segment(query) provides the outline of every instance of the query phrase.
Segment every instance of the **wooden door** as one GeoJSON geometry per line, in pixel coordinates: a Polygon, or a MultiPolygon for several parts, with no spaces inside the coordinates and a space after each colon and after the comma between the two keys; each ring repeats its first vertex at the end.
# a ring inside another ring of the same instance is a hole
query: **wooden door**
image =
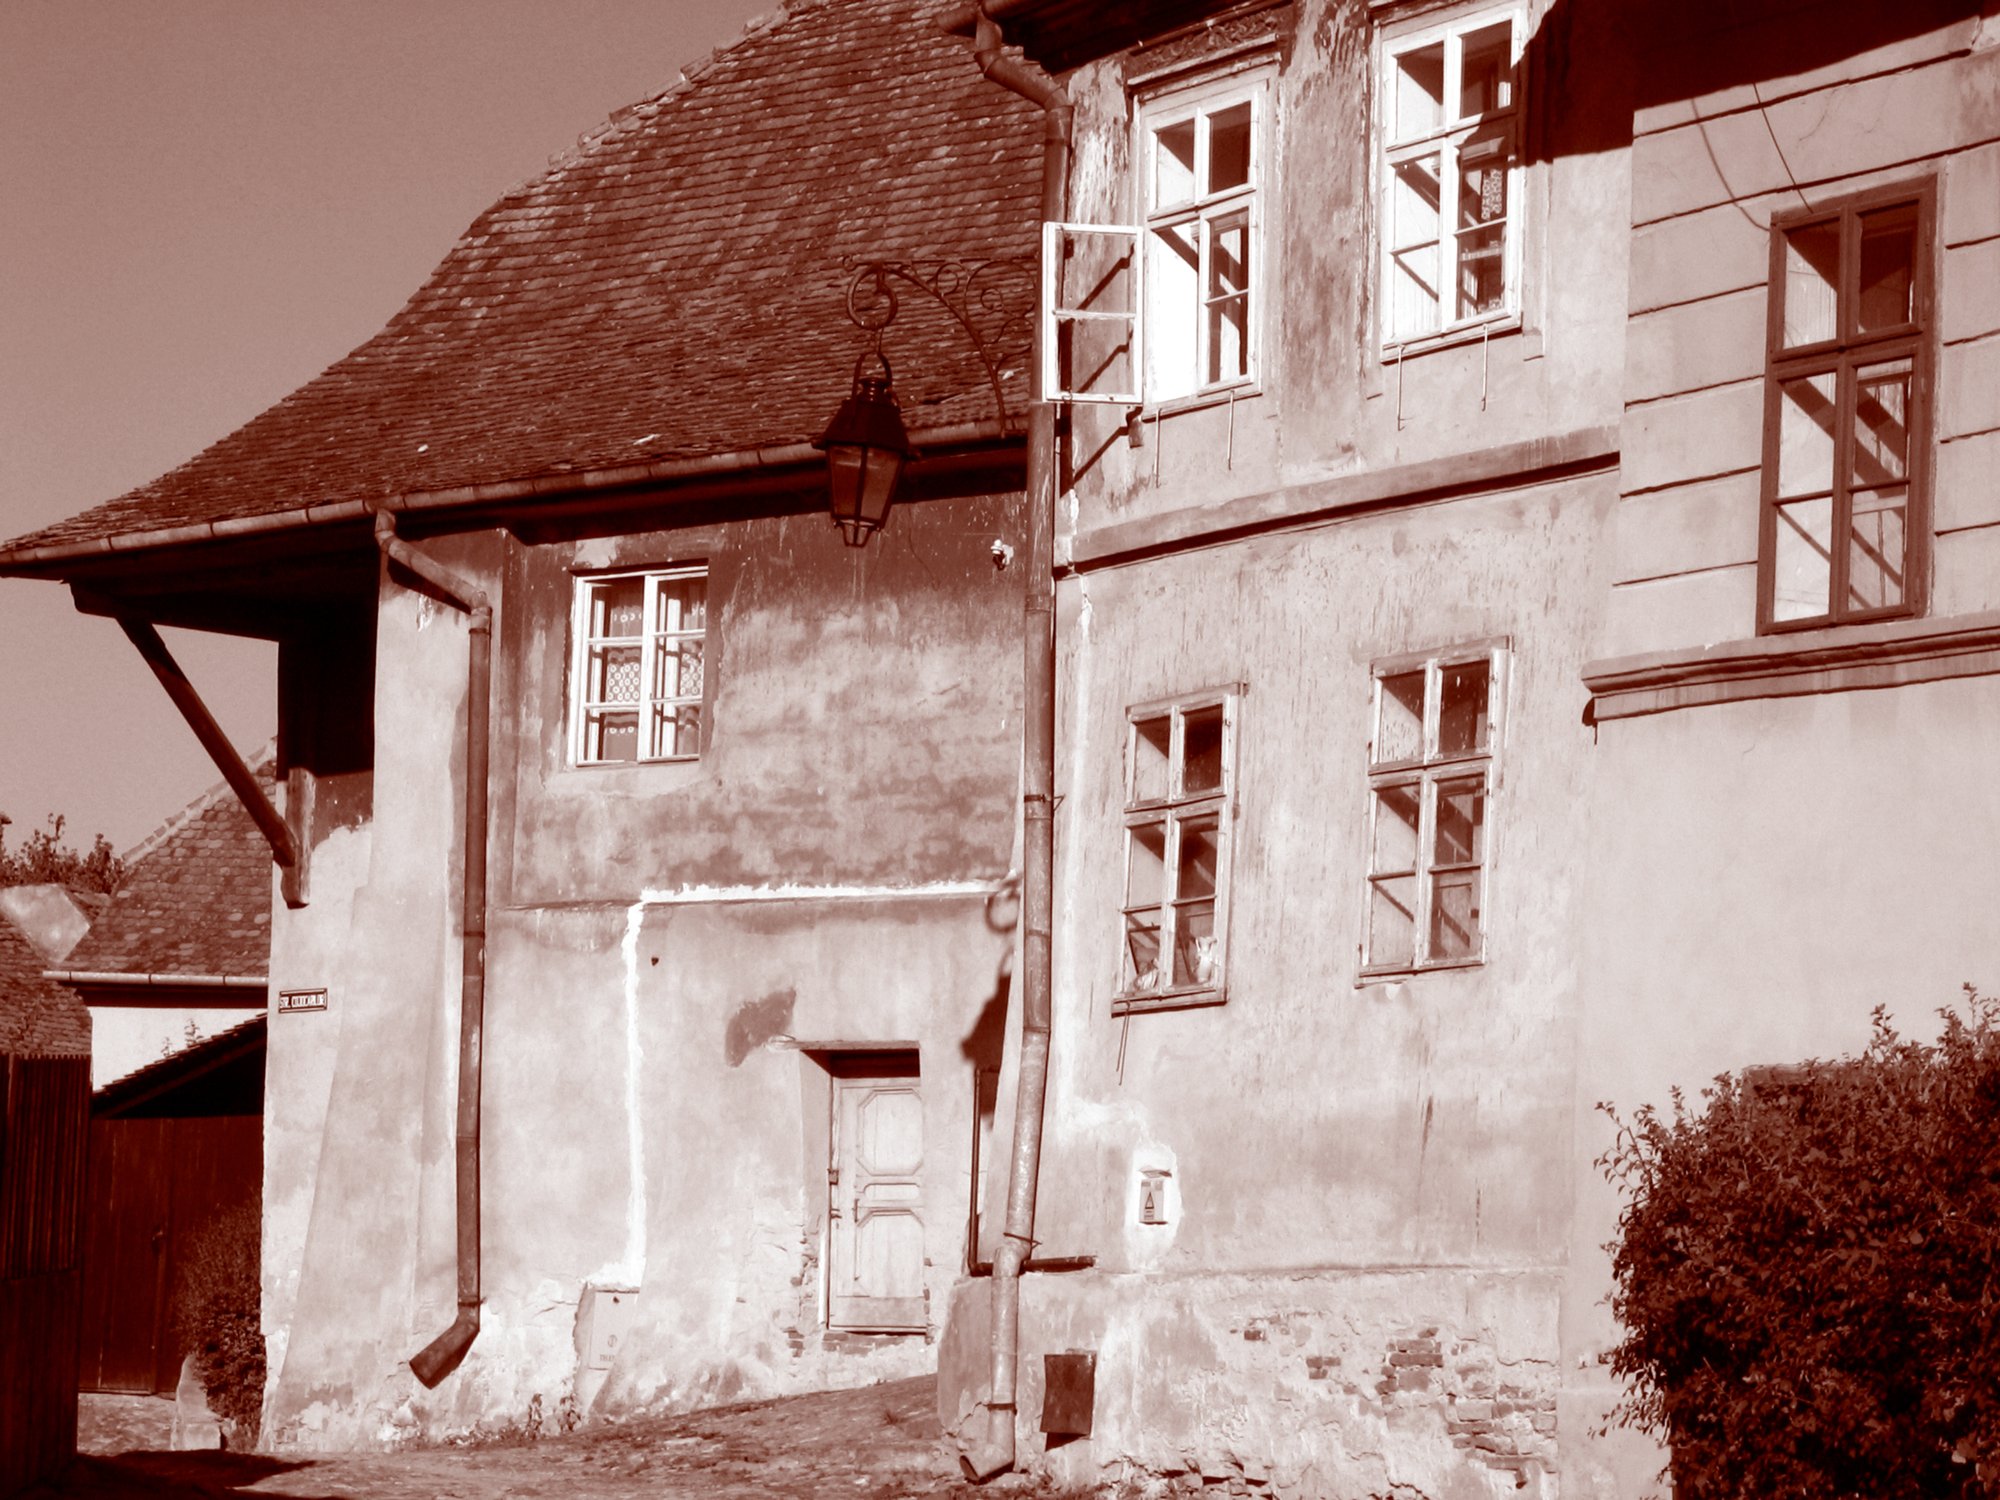
{"type": "Polygon", "coordinates": [[[832,1159],[829,1171],[829,1323],[833,1328],[881,1331],[922,1331],[926,1325],[922,1104],[915,1053],[859,1057],[841,1068],[833,1079],[832,1159]]]}

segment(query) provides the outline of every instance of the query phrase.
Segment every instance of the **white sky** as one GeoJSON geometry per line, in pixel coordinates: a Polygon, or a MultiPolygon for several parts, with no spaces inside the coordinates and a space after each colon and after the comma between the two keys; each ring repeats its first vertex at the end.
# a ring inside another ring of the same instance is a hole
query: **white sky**
{"type": "MultiPolygon", "coordinates": [[[[382,326],[477,213],[617,108],[674,83],[681,65],[733,40],[772,0],[5,0],[0,5],[0,540],[110,499],[184,461],[320,371],[382,326]]],[[[51,811],[67,814],[69,842],[81,848],[100,830],[123,850],[220,778],[115,623],[75,613],[60,585],[0,579],[0,810],[13,818],[9,848],[51,811]]],[[[172,632],[169,641],[233,740],[251,751],[274,733],[275,652],[262,644],[172,632]]]]}

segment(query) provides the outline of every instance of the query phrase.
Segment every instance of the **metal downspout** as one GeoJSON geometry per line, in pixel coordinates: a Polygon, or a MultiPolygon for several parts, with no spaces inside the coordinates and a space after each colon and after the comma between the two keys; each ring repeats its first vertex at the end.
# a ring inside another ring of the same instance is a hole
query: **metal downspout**
{"type": "Polygon", "coordinates": [[[480,1329],[480,1190],[479,1163],[485,946],[492,609],[486,592],[397,538],[392,514],[376,513],[375,539],[385,557],[419,577],[443,598],[467,614],[469,643],[462,904],[462,977],[455,1155],[456,1206],[457,1316],[451,1325],[408,1362],[424,1386],[435,1387],[459,1366],[480,1329]]]}
{"type": "MultiPolygon", "coordinates": [[[[1023,1025],[1004,1229],[993,1262],[990,1383],[984,1433],[960,1437],[961,1464],[974,1479],[983,1481],[1010,1469],[1015,1461],[1020,1275],[1032,1249],[1052,1016],[1053,801],[1056,672],[1053,543],[1057,494],[1056,407],[1041,388],[1041,325],[1038,318],[1026,458],[1027,557],[1023,627],[1023,1025]]],[[[1045,121],[1041,216],[1045,222],[1063,219],[1073,111],[1062,85],[1003,54],[1000,27],[982,10],[976,16],[973,52],[982,74],[1043,108],[1045,121]]]]}

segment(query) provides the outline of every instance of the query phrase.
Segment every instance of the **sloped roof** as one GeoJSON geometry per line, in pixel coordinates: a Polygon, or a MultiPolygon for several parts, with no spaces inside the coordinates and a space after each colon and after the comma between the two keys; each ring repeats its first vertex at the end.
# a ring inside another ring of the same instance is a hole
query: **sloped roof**
{"type": "Polygon", "coordinates": [[[0,1053],[89,1053],[92,1026],[88,1010],[72,993],[42,976],[47,961],[5,915],[0,917],[0,1053]]]}
{"type": "Polygon", "coordinates": [[[104,1084],[92,1094],[92,1112],[99,1117],[136,1114],[255,1112],[241,1109],[253,1094],[260,1109],[267,1031],[266,1016],[260,1012],[222,1031],[104,1084]],[[240,1108],[218,1110],[187,1106],[227,1101],[240,1108]]]}
{"type": "MultiPolygon", "coordinates": [[[[126,878],[108,906],[60,966],[64,973],[263,978],[267,973],[271,926],[271,854],[268,844],[226,784],[218,784],[128,854],[126,878]]],[[[272,771],[267,761],[256,772],[267,779],[272,771]]]]}
{"type": "MultiPolygon", "coordinates": [[[[723,455],[811,441],[847,391],[862,337],[843,312],[846,287],[858,260],[1031,256],[1034,252],[1041,150],[1038,110],[980,75],[963,41],[941,34],[939,0],[802,0],[657,96],[630,108],[480,215],[425,284],[380,333],[306,385],[187,463],[118,499],[0,547],[0,567],[87,544],[297,511],[723,455]]],[[[961,330],[926,298],[907,293],[885,343],[912,432],[997,420],[989,379],[961,330]]],[[[1032,280],[1025,268],[1012,384],[1023,395],[1032,280]]]]}

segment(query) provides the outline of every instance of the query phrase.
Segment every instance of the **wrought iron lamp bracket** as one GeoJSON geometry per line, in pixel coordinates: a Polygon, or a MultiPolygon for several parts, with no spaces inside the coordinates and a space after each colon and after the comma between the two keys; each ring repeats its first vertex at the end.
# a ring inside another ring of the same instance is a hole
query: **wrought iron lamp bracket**
{"type": "Polygon", "coordinates": [[[883,334],[901,310],[896,288],[899,283],[929,297],[958,325],[987,375],[1002,430],[1016,430],[1005,396],[1004,376],[1010,356],[1029,357],[1033,341],[1033,281],[1037,260],[1032,254],[968,260],[934,259],[860,262],[845,294],[848,319],[869,336],[869,343],[857,360],[855,378],[858,384],[870,359],[879,365],[886,381],[890,366],[882,348],[883,334]]]}

